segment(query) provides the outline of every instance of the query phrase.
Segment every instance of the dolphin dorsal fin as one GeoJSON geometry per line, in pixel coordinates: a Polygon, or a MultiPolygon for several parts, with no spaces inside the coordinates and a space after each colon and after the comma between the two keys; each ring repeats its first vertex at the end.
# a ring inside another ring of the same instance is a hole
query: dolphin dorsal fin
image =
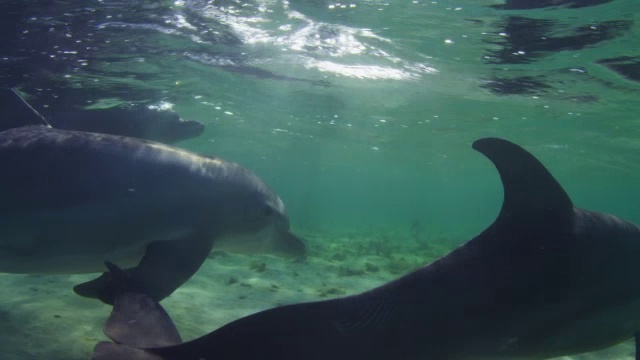
{"type": "Polygon", "coordinates": [[[558,224],[567,224],[573,214],[573,203],[562,187],[540,161],[521,147],[508,141],[497,138],[484,138],[474,142],[472,147],[492,161],[499,173],[503,184],[504,194],[503,205],[497,221],[505,220],[528,223],[532,224],[540,220],[552,222],[558,224]]]}
{"type": "Polygon", "coordinates": [[[9,130],[7,129],[33,125],[40,125],[50,127],[50,126],[46,119],[22,98],[18,91],[12,88],[0,88],[0,110],[1,114],[0,119],[0,131],[9,130]]]}

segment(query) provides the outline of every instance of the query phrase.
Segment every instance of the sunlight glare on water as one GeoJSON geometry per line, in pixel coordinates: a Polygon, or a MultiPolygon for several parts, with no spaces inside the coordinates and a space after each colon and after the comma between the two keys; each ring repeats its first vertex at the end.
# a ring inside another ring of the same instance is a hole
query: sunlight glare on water
{"type": "MultiPolygon", "coordinates": [[[[353,237],[391,238],[389,249],[403,249],[403,241],[419,227],[442,241],[428,244],[435,255],[455,247],[484,229],[495,218],[502,200],[502,187],[493,165],[470,148],[473,141],[483,137],[504,137],[530,150],[547,166],[579,206],[604,211],[640,223],[640,209],[640,2],[636,0],[440,0],[436,1],[330,0],[191,0],[167,1],[131,0],[56,1],[46,6],[37,1],[9,0],[0,5],[3,45],[0,51],[0,86],[19,88],[44,116],[72,108],[96,109],[131,103],[177,111],[182,118],[201,121],[207,127],[203,136],[178,143],[181,148],[239,163],[257,172],[285,201],[293,228],[336,241],[353,237]]],[[[215,308],[239,306],[215,318],[216,326],[266,304],[240,307],[236,292],[222,291],[215,308]]],[[[183,325],[194,336],[212,327],[206,316],[183,325]]],[[[188,287],[177,307],[182,315],[195,307],[187,293],[197,291],[188,287]]],[[[358,291],[389,278],[347,283],[358,291]]],[[[94,313],[90,333],[99,333],[101,318],[94,313]]],[[[291,292],[289,300],[314,299],[313,295],[291,292]]],[[[336,271],[338,260],[330,258],[325,267],[336,271]]],[[[342,247],[330,242],[324,250],[331,252],[342,247]]],[[[316,278],[301,272],[307,283],[316,278]]],[[[619,359],[628,348],[614,352],[619,359]]],[[[66,289],[73,285],[64,278],[66,289]]],[[[601,358],[586,355],[580,359],[601,358]]]]}

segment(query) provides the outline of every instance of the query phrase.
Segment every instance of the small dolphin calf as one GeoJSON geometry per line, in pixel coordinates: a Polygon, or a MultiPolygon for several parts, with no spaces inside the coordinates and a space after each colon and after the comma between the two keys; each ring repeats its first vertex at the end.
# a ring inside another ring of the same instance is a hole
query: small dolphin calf
{"type": "Polygon", "coordinates": [[[283,306],[253,314],[230,323],[198,339],[182,343],[168,315],[153,301],[131,301],[135,299],[148,299],[135,290],[122,291],[104,330],[116,343],[101,343],[96,347],[94,359],[184,360],[201,359],[356,360],[541,359],[602,349],[637,336],[640,329],[640,283],[636,276],[640,271],[640,228],[610,215],[575,208],[564,190],[539,161],[519,146],[496,137],[475,141],[473,147],[491,160],[500,174],[504,188],[503,206],[495,222],[480,234],[446,256],[418,270],[377,288],[358,295],[331,300],[283,306]]]}
{"type": "MultiPolygon", "coordinates": [[[[0,168],[4,169],[0,181],[0,272],[19,273],[77,273],[101,271],[105,259],[133,267],[129,271],[134,280],[144,283],[147,291],[156,301],[166,297],[195,273],[213,249],[247,252],[266,252],[297,257],[304,256],[305,245],[289,231],[289,222],[283,201],[253,173],[237,164],[199,155],[158,143],[131,138],[94,133],[62,130],[44,126],[34,125],[0,131],[0,168]]],[[[102,276],[96,280],[77,286],[75,291],[83,296],[96,297],[110,304],[113,296],[109,276],[102,276]]],[[[25,110],[20,116],[38,122],[37,114],[25,110]]]]}

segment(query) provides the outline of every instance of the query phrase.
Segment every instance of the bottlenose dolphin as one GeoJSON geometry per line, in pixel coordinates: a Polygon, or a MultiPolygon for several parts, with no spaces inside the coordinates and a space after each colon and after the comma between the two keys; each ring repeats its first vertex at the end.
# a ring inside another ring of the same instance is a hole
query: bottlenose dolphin
{"type": "Polygon", "coordinates": [[[154,301],[130,301],[140,295],[140,288],[121,292],[104,332],[117,343],[102,342],[96,346],[94,359],[184,360],[203,359],[353,360],[358,359],[397,360],[492,359],[542,359],[603,349],[635,336],[637,342],[640,325],[640,283],[635,275],[640,272],[640,228],[611,215],[575,208],[561,186],[537,159],[519,146],[502,139],[486,138],[474,142],[473,147],[491,160],[499,172],[504,188],[503,207],[493,224],[465,244],[433,263],[372,290],[357,295],[324,301],[289,305],[263,311],[234,321],[200,338],[184,343],[177,337],[157,336],[158,328],[172,334],[175,328],[166,313],[161,313],[154,301]],[[157,329],[155,333],[146,333],[152,322],[157,329]]]}
{"type": "MultiPolygon", "coordinates": [[[[40,125],[32,125],[0,131],[0,167],[5,170],[0,180],[0,272],[17,273],[78,273],[102,271],[105,259],[134,267],[128,270],[133,278],[144,283],[147,291],[156,301],[166,297],[195,273],[213,249],[244,252],[264,252],[297,257],[305,255],[304,243],[289,231],[289,220],[283,202],[260,178],[242,166],[216,158],[203,156],[162,144],[133,138],[86,132],[62,130],[40,125]]],[[[111,303],[113,295],[109,276],[103,275],[97,279],[74,287],[77,293],[111,303]]],[[[34,124],[39,121],[36,113],[28,109],[15,113],[34,124]]]]}
{"type": "Polygon", "coordinates": [[[0,88],[0,110],[3,121],[0,125],[0,131],[26,125],[50,125],[58,129],[94,132],[132,137],[170,144],[202,135],[205,129],[204,124],[194,120],[183,120],[175,111],[151,108],[140,105],[121,106],[102,109],[78,109],[60,112],[54,112],[45,117],[33,108],[14,88],[0,88]]]}
{"type": "Polygon", "coordinates": [[[131,105],[133,106],[116,107],[101,109],[79,110],[54,113],[46,118],[53,127],[60,129],[102,133],[132,137],[165,143],[169,144],[199,136],[204,132],[205,128],[202,123],[194,120],[183,120],[175,111],[150,108],[142,105],[131,105]]]}

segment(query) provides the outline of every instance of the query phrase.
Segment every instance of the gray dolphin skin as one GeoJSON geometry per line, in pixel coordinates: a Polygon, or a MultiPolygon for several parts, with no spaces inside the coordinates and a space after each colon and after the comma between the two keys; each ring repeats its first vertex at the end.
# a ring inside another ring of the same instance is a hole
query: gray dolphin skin
{"type": "Polygon", "coordinates": [[[133,302],[139,291],[121,292],[104,332],[116,342],[97,344],[94,360],[130,359],[163,360],[220,359],[337,360],[370,359],[385,360],[408,359],[422,360],[469,359],[542,359],[599,350],[636,336],[640,328],[640,282],[636,279],[640,270],[640,228],[611,215],[575,208],[562,187],[536,158],[517,145],[498,138],[486,138],[474,142],[473,147],[491,160],[499,172],[504,188],[503,206],[496,220],[488,228],[465,244],[433,263],[377,288],[357,295],[325,301],[288,305],[263,311],[234,321],[200,338],[184,343],[177,337],[148,335],[142,328],[151,323],[170,335],[176,329],[164,311],[160,312],[153,301],[133,302]]]}
{"type": "MultiPolygon", "coordinates": [[[[289,220],[282,200],[255,174],[239,165],[216,158],[202,156],[163,144],[132,138],[94,133],[62,130],[44,126],[34,125],[0,131],[0,168],[5,169],[0,182],[0,273],[81,273],[102,271],[105,259],[127,267],[134,280],[145,284],[145,288],[156,301],[166,297],[195,273],[213,249],[251,253],[270,253],[294,257],[305,256],[305,244],[289,231],[289,220]]],[[[104,275],[97,279],[74,287],[78,294],[111,303],[114,296],[110,276],[104,275]]]]}

